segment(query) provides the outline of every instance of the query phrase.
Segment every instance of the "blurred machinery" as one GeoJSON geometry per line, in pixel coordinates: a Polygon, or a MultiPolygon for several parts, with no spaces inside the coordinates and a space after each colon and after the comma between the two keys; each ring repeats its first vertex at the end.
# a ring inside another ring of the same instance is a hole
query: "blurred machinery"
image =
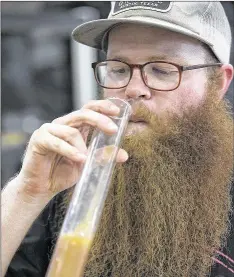
{"type": "MultiPolygon", "coordinates": [[[[102,53],[93,49],[77,43],[71,40],[71,31],[78,25],[90,20],[107,17],[110,9],[110,1],[76,1],[51,1],[8,2],[1,2],[1,32],[2,50],[1,54],[2,64],[2,172],[2,185],[20,169],[22,157],[28,140],[33,131],[45,122],[49,122],[58,117],[80,107],[90,99],[97,97],[98,92],[90,63],[104,57],[102,53]]],[[[230,25],[234,26],[234,3],[230,1],[231,2],[222,2],[230,21],[230,25]]],[[[233,85],[227,96],[233,102],[233,85]]],[[[234,64],[232,48],[232,59],[230,63],[234,64]]]]}
{"type": "Polygon", "coordinates": [[[2,61],[2,172],[2,185],[21,168],[21,161],[29,136],[42,124],[78,108],[91,99],[96,97],[97,89],[90,62],[96,61],[100,55],[96,50],[72,41],[70,32],[78,25],[90,20],[107,17],[110,7],[110,2],[95,2],[87,1],[71,2],[67,1],[61,2],[46,2],[36,1],[34,2],[1,2],[2,26],[2,51],[1,55],[2,61]]]}

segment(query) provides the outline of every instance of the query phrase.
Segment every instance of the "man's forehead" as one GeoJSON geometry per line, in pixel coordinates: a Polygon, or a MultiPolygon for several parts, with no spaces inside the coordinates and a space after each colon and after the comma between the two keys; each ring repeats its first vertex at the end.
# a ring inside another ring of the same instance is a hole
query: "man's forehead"
{"type": "Polygon", "coordinates": [[[152,60],[156,58],[160,59],[165,60],[171,57],[175,63],[176,62],[181,63],[184,57],[194,56],[194,53],[199,52],[199,55],[203,60],[205,51],[203,46],[201,42],[191,37],[168,30],[162,28],[145,26],[144,25],[128,24],[121,24],[112,29],[109,34],[108,43],[108,58],[121,58],[121,56],[126,56],[125,61],[127,61],[127,57],[135,52],[139,52],[140,56],[144,55],[145,59],[152,60]],[[142,49],[144,53],[140,53],[142,49]]]}
{"type": "Polygon", "coordinates": [[[148,40],[157,40],[162,39],[162,37],[170,39],[171,37],[186,41],[195,43],[200,44],[198,40],[183,34],[163,28],[144,25],[142,24],[133,24],[129,23],[127,24],[120,24],[111,29],[109,33],[109,40],[113,38],[122,39],[129,41],[134,41],[138,40],[140,41],[142,37],[146,38],[148,42],[148,40]]]}

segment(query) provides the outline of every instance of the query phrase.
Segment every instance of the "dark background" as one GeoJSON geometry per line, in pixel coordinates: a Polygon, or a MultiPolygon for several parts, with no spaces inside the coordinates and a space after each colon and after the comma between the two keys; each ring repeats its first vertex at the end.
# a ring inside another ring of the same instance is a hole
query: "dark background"
{"type": "MultiPolygon", "coordinates": [[[[70,39],[71,31],[78,25],[92,19],[92,13],[94,8],[99,14],[99,18],[106,18],[110,10],[110,2],[100,1],[95,2],[89,1],[69,2],[71,1],[57,2],[42,2],[38,1],[32,2],[1,2],[1,27],[2,31],[1,40],[2,44],[1,48],[2,72],[1,80],[2,86],[2,153],[2,185],[20,169],[22,156],[28,140],[33,131],[45,122],[50,122],[55,118],[71,111],[74,109],[71,70],[71,41],[70,39]],[[76,13],[75,11],[81,7],[91,8],[90,13],[88,9],[83,12],[76,13]]],[[[233,34],[234,8],[234,2],[222,2],[230,22],[233,34]]],[[[226,97],[233,103],[233,82],[226,97]]],[[[233,45],[232,50],[231,63],[234,64],[233,45]]],[[[101,53],[97,52],[98,58],[101,58],[101,53]]]]}

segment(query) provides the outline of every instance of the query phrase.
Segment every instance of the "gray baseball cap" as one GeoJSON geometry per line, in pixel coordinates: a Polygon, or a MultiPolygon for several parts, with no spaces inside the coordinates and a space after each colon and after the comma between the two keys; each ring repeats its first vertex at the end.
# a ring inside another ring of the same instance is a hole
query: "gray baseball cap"
{"type": "Polygon", "coordinates": [[[73,38],[78,42],[99,49],[103,48],[104,41],[111,29],[117,25],[127,23],[132,23],[163,28],[187,35],[203,42],[211,49],[220,62],[225,63],[229,62],[231,46],[231,32],[229,23],[226,15],[221,3],[216,1],[206,2],[195,1],[191,2],[148,1],[117,1],[112,3],[112,7],[109,15],[107,19],[94,20],[83,24],[75,28],[72,33],[73,38]]]}

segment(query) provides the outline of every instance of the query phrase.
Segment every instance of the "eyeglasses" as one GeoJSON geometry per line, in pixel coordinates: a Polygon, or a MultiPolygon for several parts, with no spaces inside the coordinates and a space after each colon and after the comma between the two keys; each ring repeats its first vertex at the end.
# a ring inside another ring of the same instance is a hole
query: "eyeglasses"
{"type": "Polygon", "coordinates": [[[117,60],[105,60],[107,61],[91,63],[93,68],[95,77],[97,82],[101,87],[109,89],[118,89],[126,87],[129,83],[132,77],[134,68],[139,68],[141,72],[142,79],[145,85],[151,89],[163,91],[171,91],[177,89],[181,83],[182,75],[184,71],[192,70],[202,68],[217,66],[222,66],[222,63],[201,64],[189,66],[182,66],[174,63],[163,61],[156,61],[148,62],[144,64],[130,64],[117,60]]]}

